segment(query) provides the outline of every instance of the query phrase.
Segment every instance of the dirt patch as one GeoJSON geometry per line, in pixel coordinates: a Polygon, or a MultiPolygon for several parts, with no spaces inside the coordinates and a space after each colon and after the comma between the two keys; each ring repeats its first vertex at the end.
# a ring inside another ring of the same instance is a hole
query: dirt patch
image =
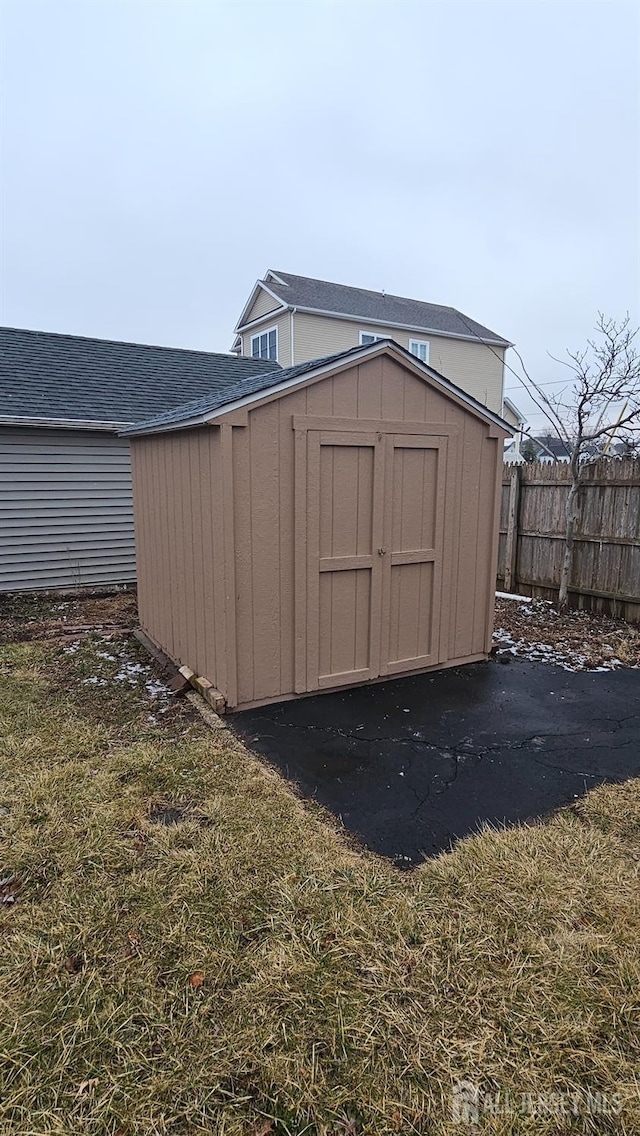
{"type": "Polygon", "coordinates": [[[494,644],[498,656],[515,655],[537,661],[549,662],[568,670],[613,670],[622,667],[640,667],[640,627],[609,617],[582,611],[571,611],[561,616],[549,601],[508,599],[496,597],[494,644]]]}
{"type": "Polygon", "coordinates": [[[0,643],[6,643],[56,638],[89,630],[126,629],[134,627],[137,623],[137,601],[135,591],[129,590],[107,595],[97,590],[77,596],[62,593],[54,594],[27,593],[0,597],[0,643]]]}
{"type": "Polygon", "coordinates": [[[0,878],[0,905],[10,905],[15,903],[19,897],[19,894],[22,889],[22,880],[13,873],[10,873],[0,878]]]}

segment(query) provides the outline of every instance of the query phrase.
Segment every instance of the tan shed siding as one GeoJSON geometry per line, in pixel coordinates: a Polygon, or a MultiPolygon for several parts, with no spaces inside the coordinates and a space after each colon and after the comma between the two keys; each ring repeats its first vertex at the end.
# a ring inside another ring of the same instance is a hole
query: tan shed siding
{"type": "MultiPolygon", "coordinates": [[[[492,616],[495,564],[495,503],[502,438],[490,437],[490,426],[397,361],[381,354],[250,409],[246,426],[205,427],[132,440],[139,574],[139,606],[142,627],[169,655],[207,677],[224,695],[230,708],[280,699],[309,689],[310,674],[317,687],[351,671],[357,680],[373,659],[375,628],[366,629],[367,588],[373,588],[374,572],[360,565],[343,565],[302,600],[296,626],[296,580],[310,579],[306,548],[314,549],[315,531],[310,520],[303,541],[296,544],[296,496],[302,516],[313,513],[313,493],[305,497],[296,481],[296,436],[300,455],[324,445],[324,501],[337,491],[334,483],[327,498],[328,471],[358,469],[358,487],[340,500],[329,521],[316,512],[319,539],[324,539],[324,573],[332,556],[351,555],[352,534],[346,520],[356,506],[360,524],[372,469],[398,471],[421,469],[431,495],[425,498],[444,520],[444,532],[433,542],[438,551],[399,573],[405,582],[379,621],[389,629],[388,660],[401,673],[404,659],[434,657],[436,664],[483,655],[492,616]],[[341,441],[315,431],[315,443],[292,429],[294,414],[343,419],[341,441]],[[412,595],[421,580],[427,582],[426,598],[418,588],[416,603],[434,616],[419,643],[411,621],[412,595]],[[381,422],[381,430],[364,423],[356,456],[348,422],[356,419],[381,422]],[[372,448],[386,447],[383,466],[372,464],[372,448]],[[411,424],[409,443],[394,422],[411,424]],[[429,590],[436,579],[443,581],[442,592],[429,590]],[[410,445],[423,446],[425,454],[410,453],[410,445]],[[432,446],[421,435],[434,435],[432,446]],[[354,614],[353,636],[347,631],[354,614]],[[341,443],[351,452],[334,450],[341,443]]],[[[372,556],[381,540],[359,528],[356,557],[372,556]]],[[[391,534],[389,506],[398,486],[384,504],[384,529],[391,534]]]]}
{"type": "Polygon", "coordinates": [[[390,327],[367,325],[366,321],[356,322],[298,312],[295,316],[295,359],[297,363],[345,350],[359,344],[360,331],[382,336],[389,336],[408,350],[410,339],[427,339],[430,345],[429,364],[493,411],[500,413],[502,406],[502,397],[504,362],[504,348],[490,347],[483,344],[390,327]]]}
{"type": "Polygon", "coordinates": [[[491,522],[495,494],[496,440],[488,437],[488,426],[451,402],[449,398],[386,357],[378,357],[251,410],[248,427],[233,430],[235,500],[238,690],[239,705],[294,693],[295,640],[294,609],[295,544],[294,539],[294,448],[293,413],[415,422],[444,423],[456,426],[454,483],[450,486],[445,525],[444,570],[445,588],[438,618],[442,661],[484,653],[488,610],[493,532],[491,522]]]}
{"type": "Polygon", "coordinates": [[[266,291],[260,288],[253,305],[245,318],[244,323],[248,323],[261,317],[281,307],[281,302],[277,300],[266,291]]]}
{"type": "Polygon", "coordinates": [[[191,431],[132,439],[134,494],[138,559],[138,602],[141,626],[164,651],[181,664],[186,664],[224,690],[225,681],[224,565],[220,503],[220,438],[218,429],[204,428],[191,431]]]}

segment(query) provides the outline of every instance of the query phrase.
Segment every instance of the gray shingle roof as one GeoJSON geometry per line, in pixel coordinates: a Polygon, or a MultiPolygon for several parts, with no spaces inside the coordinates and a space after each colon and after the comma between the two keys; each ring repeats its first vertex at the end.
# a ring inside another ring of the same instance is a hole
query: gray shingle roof
{"type": "MultiPolygon", "coordinates": [[[[133,435],[194,426],[207,421],[216,411],[249,395],[259,393],[334,363],[338,364],[352,356],[375,352],[382,344],[378,342],[367,347],[359,345],[338,353],[305,362],[295,366],[226,383],[218,392],[213,392],[144,422],[140,422],[122,431],[122,435],[133,435]]],[[[478,412],[496,422],[511,433],[511,427],[494,413],[434,369],[423,364],[402,347],[389,338],[384,342],[394,351],[406,357],[414,365],[421,367],[478,412]]]]}
{"type": "Polygon", "coordinates": [[[226,386],[246,377],[279,369],[277,363],[230,355],[127,343],[13,328],[0,328],[0,418],[9,417],[129,424],[184,404],[195,392],[220,394],[226,386]]]}
{"type": "Polygon", "coordinates": [[[291,274],[270,269],[284,284],[273,278],[264,280],[270,290],[289,306],[356,317],[365,321],[376,321],[467,338],[479,337],[501,345],[508,345],[509,341],[460,312],[454,308],[291,274]]]}
{"type": "Polygon", "coordinates": [[[570,452],[563,440],[551,434],[539,435],[533,439],[534,445],[548,455],[550,451],[557,458],[561,458],[570,457],[570,452]]]}
{"type": "Polygon", "coordinates": [[[346,357],[353,353],[362,351],[362,347],[358,346],[345,351],[316,359],[288,368],[273,370],[269,373],[251,376],[227,382],[217,391],[213,391],[178,408],[159,415],[147,421],[138,423],[121,433],[128,435],[153,431],[164,426],[187,425],[245,396],[267,390],[271,387],[303,375],[309,371],[346,357]]]}

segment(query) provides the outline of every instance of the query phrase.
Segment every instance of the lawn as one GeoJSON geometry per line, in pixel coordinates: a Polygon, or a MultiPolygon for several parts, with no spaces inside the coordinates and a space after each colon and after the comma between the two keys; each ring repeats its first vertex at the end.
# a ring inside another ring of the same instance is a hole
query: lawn
{"type": "Polygon", "coordinates": [[[2,926],[0,1040],[2,1133],[259,1136],[381,1136],[385,1134],[540,1133],[639,1133],[640,781],[602,788],[539,825],[479,833],[408,874],[356,848],[319,809],[298,800],[285,781],[244,749],[230,730],[211,730],[190,704],[171,698],[126,630],[134,619],[130,599],[92,608],[10,608],[1,649],[0,918],[2,926]],[[479,1087],[477,1128],[453,1119],[452,1088],[462,1078],[479,1087]],[[92,623],[112,629],[93,633],[72,629],[92,623]]]}

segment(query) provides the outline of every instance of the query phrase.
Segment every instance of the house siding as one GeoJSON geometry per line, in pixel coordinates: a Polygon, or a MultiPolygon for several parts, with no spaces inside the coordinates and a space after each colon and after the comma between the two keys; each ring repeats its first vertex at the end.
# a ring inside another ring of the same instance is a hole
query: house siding
{"type": "Polygon", "coordinates": [[[505,421],[516,430],[520,429],[521,424],[520,420],[507,404],[503,404],[501,414],[505,421]]]}
{"type": "Polygon", "coordinates": [[[0,588],[1,592],[135,582],[135,563],[130,453],[128,440],[107,432],[72,430],[0,428],[0,526],[4,535],[0,547],[0,588]]]}
{"type": "Polygon", "coordinates": [[[264,315],[277,309],[282,306],[281,302],[277,300],[266,291],[260,288],[253,305],[246,316],[244,323],[248,323],[259,318],[264,315]]]}
{"type": "MultiPolygon", "coordinates": [[[[287,311],[278,316],[268,315],[258,322],[249,330],[242,333],[242,355],[251,356],[251,337],[269,328],[276,327],[278,331],[278,356],[277,361],[281,366],[286,367],[291,365],[291,312],[287,311]]],[[[297,349],[296,358],[298,362],[302,360],[297,358],[297,349]]]]}
{"type": "MultiPolygon", "coordinates": [[[[323,316],[297,312],[295,316],[295,362],[298,363],[350,348],[358,344],[360,330],[379,336],[388,336],[408,350],[410,339],[427,339],[430,345],[429,364],[494,412],[501,413],[504,364],[504,348],[413,331],[323,316]]],[[[290,361],[283,356],[279,361],[286,367],[290,361]]]]}

